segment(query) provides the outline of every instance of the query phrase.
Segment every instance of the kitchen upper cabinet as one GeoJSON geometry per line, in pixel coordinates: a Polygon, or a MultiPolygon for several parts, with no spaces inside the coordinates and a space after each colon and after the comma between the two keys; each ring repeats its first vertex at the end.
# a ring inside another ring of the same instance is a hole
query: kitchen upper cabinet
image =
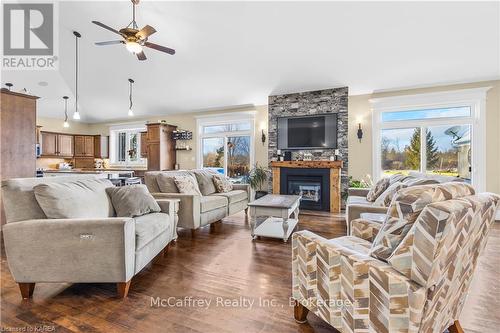
{"type": "Polygon", "coordinates": [[[58,139],[57,141],[58,143],[58,155],[62,157],[73,157],[73,145],[74,147],[73,139],[73,135],[67,135],[59,134],[57,135],[58,139]]]}
{"type": "Polygon", "coordinates": [[[94,157],[97,158],[109,158],[109,138],[108,136],[100,135],[95,135],[94,138],[94,157]]]}
{"type": "Polygon", "coordinates": [[[85,153],[85,141],[84,136],[79,135],[75,135],[74,138],[74,155],[76,156],[80,156],[84,157],[85,156],[84,151],[85,153]]]}
{"type": "Polygon", "coordinates": [[[58,133],[44,132],[42,130],[41,135],[42,156],[57,156],[58,154],[58,133]]]}
{"type": "Polygon", "coordinates": [[[94,155],[94,136],[79,135],[75,135],[74,138],[74,156],[79,157],[93,157],[94,155]]]}
{"type": "Polygon", "coordinates": [[[84,141],[84,152],[86,157],[94,157],[94,136],[85,136],[84,141]]]}

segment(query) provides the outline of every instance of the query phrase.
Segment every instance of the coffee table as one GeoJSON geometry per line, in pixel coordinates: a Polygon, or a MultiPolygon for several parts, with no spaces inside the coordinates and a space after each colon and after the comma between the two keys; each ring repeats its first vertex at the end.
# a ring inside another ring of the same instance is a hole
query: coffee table
{"type": "Polygon", "coordinates": [[[253,241],[259,236],[277,238],[281,238],[285,244],[298,223],[299,208],[301,196],[295,195],[284,195],[268,194],[248,204],[250,213],[251,233],[253,241]],[[257,217],[267,217],[264,221],[257,225],[257,217]],[[293,218],[289,217],[293,214],[293,218]]]}

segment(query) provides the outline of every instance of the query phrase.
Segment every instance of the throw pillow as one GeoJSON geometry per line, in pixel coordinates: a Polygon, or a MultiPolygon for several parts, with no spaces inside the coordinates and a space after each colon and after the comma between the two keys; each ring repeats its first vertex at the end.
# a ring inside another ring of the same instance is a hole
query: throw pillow
{"type": "Polygon", "coordinates": [[[140,184],[136,185],[131,185],[119,187],[111,187],[106,189],[106,191],[110,197],[118,217],[136,217],[152,213],[156,213],[162,211],[154,198],[149,192],[146,185],[140,184]]]}
{"type": "Polygon", "coordinates": [[[52,219],[91,218],[103,218],[112,217],[114,214],[113,206],[106,193],[106,188],[113,187],[113,184],[107,179],[92,179],[88,179],[56,183],[47,183],[39,184],[33,187],[34,194],[37,202],[47,218],[52,219]]]}
{"type": "Polygon", "coordinates": [[[370,190],[367,195],[366,198],[368,201],[373,202],[389,187],[390,183],[390,179],[389,177],[385,177],[385,178],[380,179],[370,190]]]}
{"type": "Polygon", "coordinates": [[[179,193],[178,189],[175,183],[174,177],[179,176],[190,176],[194,178],[196,177],[188,171],[168,171],[157,175],[156,179],[157,183],[160,192],[165,193],[179,193]]]}
{"type": "Polygon", "coordinates": [[[424,208],[428,205],[432,203],[473,195],[475,194],[473,187],[465,183],[453,182],[443,184],[414,186],[402,189],[396,194],[387,212],[387,216],[380,231],[372,244],[370,255],[382,260],[387,260],[392,253],[405,237],[413,226],[416,220],[424,208]]]}
{"type": "Polygon", "coordinates": [[[195,179],[193,177],[187,176],[174,176],[174,181],[178,189],[179,193],[189,194],[194,195],[199,195],[201,196],[202,194],[199,189],[195,179]]]}
{"type": "Polygon", "coordinates": [[[214,175],[213,177],[213,181],[218,193],[224,193],[229,192],[233,190],[233,186],[231,182],[230,182],[228,178],[222,175],[214,175]]]}
{"type": "Polygon", "coordinates": [[[390,185],[373,203],[374,206],[385,207],[389,207],[390,204],[393,198],[398,191],[403,188],[407,187],[407,185],[399,181],[390,185]]]}
{"type": "Polygon", "coordinates": [[[199,190],[203,196],[206,196],[217,192],[216,188],[213,181],[213,176],[218,173],[214,172],[216,171],[206,170],[194,170],[193,172],[195,175],[198,185],[199,190]]]}

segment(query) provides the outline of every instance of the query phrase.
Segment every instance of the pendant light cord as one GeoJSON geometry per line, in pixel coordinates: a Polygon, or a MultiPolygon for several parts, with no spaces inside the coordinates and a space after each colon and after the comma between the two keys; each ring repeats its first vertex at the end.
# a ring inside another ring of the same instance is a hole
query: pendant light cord
{"type": "Polygon", "coordinates": [[[131,110],[133,105],[132,94],[133,85],[133,81],[129,79],[129,110],[131,110]]]}
{"type": "Polygon", "coordinates": [[[76,49],[75,58],[75,113],[78,113],[78,70],[79,64],[78,51],[78,36],[75,36],[76,49]]]}

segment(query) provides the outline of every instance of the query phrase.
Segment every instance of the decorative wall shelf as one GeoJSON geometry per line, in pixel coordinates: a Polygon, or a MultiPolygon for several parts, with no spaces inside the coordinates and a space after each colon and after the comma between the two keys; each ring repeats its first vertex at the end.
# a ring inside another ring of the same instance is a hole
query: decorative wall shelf
{"type": "Polygon", "coordinates": [[[172,139],[175,140],[192,140],[192,135],[194,134],[190,131],[184,130],[177,130],[172,132],[172,139]]]}

